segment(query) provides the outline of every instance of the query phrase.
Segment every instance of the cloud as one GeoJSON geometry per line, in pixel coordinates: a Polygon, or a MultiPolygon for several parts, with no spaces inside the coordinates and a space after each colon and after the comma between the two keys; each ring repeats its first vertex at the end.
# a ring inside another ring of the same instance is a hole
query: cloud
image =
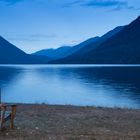
{"type": "Polygon", "coordinates": [[[127,4],[127,2],[125,1],[109,0],[92,0],[84,4],[83,5],[83,6],[87,6],[100,7],[100,8],[105,7],[114,7],[118,6],[116,7],[121,6],[126,6],[127,4]]]}
{"type": "Polygon", "coordinates": [[[25,1],[23,0],[0,0],[0,2],[6,3],[8,5],[13,5],[20,2],[25,1]]]}
{"type": "Polygon", "coordinates": [[[53,35],[41,34],[35,34],[27,35],[23,34],[25,35],[16,35],[10,36],[12,35],[4,35],[7,36],[7,37],[9,40],[18,41],[34,42],[41,41],[47,41],[48,39],[52,39],[56,38],[56,35],[51,34],[53,35]]]}
{"type": "Polygon", "coordinates": [[[0,0],[0,2],[4,3],[9,6],[14,5],[21,2],[26,1],[26,2],[30,2],[30,1],[34,3],[35,2],[46,2],[46,0],[0,0]]]}
{"type": "MultiPolygon", "coordinates": [[[[67,3],[63,4],[62,8],[63,7],[64,8],[76,6],[88,7],[101,8],[110,8],[114,10],[128,9],[131,10],[137,10],[139,9],[135,7],[128,4],[128,0],[74,0],[74,1],[67,3]]],[[[46,2],[46,0],[0,0],[0,2],[7,3],[5,4],[9,6],[14,5],[20,2],[26,1],[29,2],[27,1],[38,2],[46,2]]],[[[62,0],[64,1],[66,0],[62,0]]]]}
{"type": "Polygon", "coordinates": [[[70,3],[65,4],[64,7],[80,6],[84,7],[88,7],[101,8],[110,8],[114,10],[128,9],[135,10],[136,10],[136,8],[132,6],[129,6],[127,1],[125,0],[77,0],[75,1],[74,1],[70,3]]]}
{"type": "Polygon", "coordinates": [[[77,0],[72,2],[66,3],[61,7],[65,7],[63,8],[67,7],[70,7],[79,5],[83,3],[84,1],[85,0],[81,1],[83,0],[77,0]]]}

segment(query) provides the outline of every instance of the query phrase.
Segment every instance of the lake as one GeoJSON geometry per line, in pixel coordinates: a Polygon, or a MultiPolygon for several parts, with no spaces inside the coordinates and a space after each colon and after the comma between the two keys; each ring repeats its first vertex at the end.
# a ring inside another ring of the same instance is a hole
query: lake
{"type": "Polygon", "coordinates": [[[130,66],[120,65],[102,65],[104,66],[98,65],[66,65],[0,65],[0,86],[2,90],[2,102],[13,103],[44,103],[48,104],[71,105],[90,106],[113,107],[139,108],[140,108],[140,66],[136,66],[128,65],[130,66]]]}

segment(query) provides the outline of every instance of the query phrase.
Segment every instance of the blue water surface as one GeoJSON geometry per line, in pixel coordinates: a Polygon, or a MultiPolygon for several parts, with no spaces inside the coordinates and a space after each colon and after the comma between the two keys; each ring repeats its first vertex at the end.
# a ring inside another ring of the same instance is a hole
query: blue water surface
{"type": "Polygon", "coordinates": [[[113,107],[139,108],[140,108],[140,66],[138,65],[93,65],[0,65],[0,86],[2,90],[2,102],[19,103],[44,103],[48,104],[71,105],[90,106],[113,107]]]}

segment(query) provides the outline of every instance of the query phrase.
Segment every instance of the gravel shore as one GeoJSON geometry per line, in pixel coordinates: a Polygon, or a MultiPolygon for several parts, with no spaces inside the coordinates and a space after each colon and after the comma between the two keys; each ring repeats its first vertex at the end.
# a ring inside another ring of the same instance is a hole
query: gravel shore
{"type": "Polygon", "coordinates": [[[126,109],[112,108],[90,107],[85,107],[67,106],[53,105],[49,105],[41,104],[43,105],[33,104],[18,104],[17,108],[17,112],[15,120],[15,130],[10,130],[7,123],[4,130],[0,132],[0,140],[140,140],[140,110],[136,109],[126,109]]]}

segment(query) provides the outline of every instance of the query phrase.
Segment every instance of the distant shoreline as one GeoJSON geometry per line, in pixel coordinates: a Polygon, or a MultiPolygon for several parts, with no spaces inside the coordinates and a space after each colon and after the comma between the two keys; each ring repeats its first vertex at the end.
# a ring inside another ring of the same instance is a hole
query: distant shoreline
{"type": "Polygon", "coordinates": [[[19,104],[19,106],[23,105],[24,106],[29,106],[27,105],[32,106],[32,105],[35,106],[33,105],[38,106],[47,106],[58,107],[62,107],[66,108],[64,107],[68,108],[66,107],[79,108],[95,108],[104,109],[108,109],[119,110],[117,109],[122,110],[140,110],[140,108],[125,107],[124,105],[124,107],[120,107],[114,106],[115,107],[103,106],[89,105],[79,105],[65,104],[54,104],[40,103],[8,103],[4,102],[1,104],[16,104],[18,106],[19,104]]]}
{"type": "Polygon", "coordinates": [[[0,66],[81,66],[82,68],[82,66],[97,67],[140,67],[140,64],[0,64],[0,66]]]}

